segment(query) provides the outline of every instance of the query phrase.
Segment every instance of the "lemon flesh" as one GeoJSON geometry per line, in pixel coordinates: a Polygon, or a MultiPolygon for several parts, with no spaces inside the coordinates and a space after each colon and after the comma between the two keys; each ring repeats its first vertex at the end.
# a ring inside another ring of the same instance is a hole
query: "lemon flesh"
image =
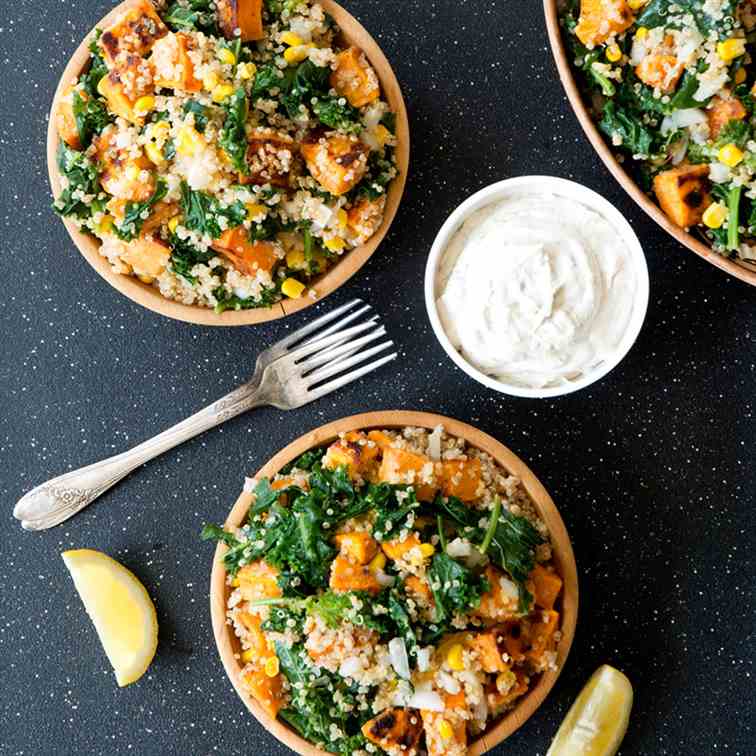
{"type": "Polygon", "coordinates": [[[143,585],[133,573],[104,553],[87,549],[64,551],[62,557],[86,610],[92,621],[105,652],[115,672],[117,683],[122,687],[138,680],[146,671],[154,656],[157,646],[158,625],[155,607],[143,585]]]}
{"type": "Polygon", "coordinates": [[[615,756],[627,730],[633,699],[633,690],[630,682],[625,675],[609,665],[603,665],[593,675],[578,696],[563,722],[546,756],[615,756]]]}

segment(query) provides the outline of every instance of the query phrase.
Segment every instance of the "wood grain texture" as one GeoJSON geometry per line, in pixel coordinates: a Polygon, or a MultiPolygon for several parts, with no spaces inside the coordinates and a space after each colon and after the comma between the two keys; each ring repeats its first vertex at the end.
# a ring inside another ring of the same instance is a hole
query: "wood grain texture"
{"type": "Polygon", "coordinates": [[[558,73],[568,99],[582,128],[598,155],[617,181],[636,203],[663,229],[683,245],[713,265],[733,276],[751,285],[756,285],[756,266],[748,263],[733,261],[713,251],[711,247],[692,234],[672,222],[660,208],[637,184],[621,165],[599,131],[588,110],[575,80],[559,25],[558,0],[543,0],[548,34],[558,73]]]}
{"type": "MultiPolygon", "coordinates": [[[[578,605],[578,583],[575,559],[567,531],[556,507],[546,490],[522,460],[494,438],[467,424],[437,414],[409,411],[382,411],[359,414],[332,422],[307,433],[280,451],[257,472],[255,477],[272,477],[285,465],[309,449],[329,443],[341,433],[356,429],[418,427],[432,429],[441,423],[449,434],[463,438],[471,445],[486,452],[507,471],[520,478],[551,535],[554,562],[564,582],[564,589],[558,605],[561,615],[561,638],[557,650],[557,669],[543,673],[536,683],[514,708],[468,746],[470,756],[479,756],[499,744],[527,721],[544,700],[555,683],[565,663],[575,634],[578,605]]],[[[242,666],[239,661],[240,646],[231,626],[226,623],[226,609],[228,594],[225,571],[221,559],[226,547],[220,543],[215,554],[211,576],[210,601],[214,636],[225,669],[234,687],[248,709],[267,730],[294,751],[305,756],[324,756],[325,752],[309,743],[278,719],[271,719],[243,687],[240,674],[242,666]]],[[[237,527],[243,522],[252,500],[252,494],[243,492],[236,502],[225,523],[226,527],[237,527]]]]}
{"type": "MultiPolygon", "coordinates": [[[[400,87],[391,66],[375,40],[357,20],[333,0],[319,0],[321,4],[340,26],[345,43],[362,48],[380,80],[383,97],[396,115],[396,144],[395,157],[399,174],[390,185],[382,224],[373,236],[364,244],[352,250],[322,276],[316,278],[310,286],[317,292],[317,300],[305,295],[297,299],[285,299],[270,308],[230,311],[217,314],[210,308],[182,304],[165,298],[155,287],[141,282],[135,277],[115,273],[106,259],[99,254],[100,241],[95,237],[82,232],[69,219],[62,219],[71,239],[84,257],[102,278],[131,300],[153,311],[174,319],[197,324],[215,326],[233,326],[257,324],[275,320],[305,309],[319,301],[348,281],[367,261],[385,237],[397,212],[403,194],[408,172],[410,145],[408,117],[400,87]]],[[[94,28],[80,44],[65,69],[56,90],[51,107],[47,135],[47,156],[48,172],[53,195],[57,197],[60,192],[60,176],[56,156],[59,141],[55,126],[55,113],[62,94],[80,74],[89,60],[88,43],[94,28]]],[[[109,25],[135,1],[128,0],[117,6],[98,22],[95,28],[103,28],[109,25]]]]}

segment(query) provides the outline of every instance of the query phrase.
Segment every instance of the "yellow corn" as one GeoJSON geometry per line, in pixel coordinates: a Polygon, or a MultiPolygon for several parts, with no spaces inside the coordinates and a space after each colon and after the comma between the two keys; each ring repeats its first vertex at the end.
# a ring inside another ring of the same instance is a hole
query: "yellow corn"
{"type": "Polygon", "coordinates": [[[211,96],[214,102],[221,103],[234,93],[234,87],[231,85],[226,83],[222,83],[213,88],[211,96]]]}
{"type": "Polygon", "coordinates": [[[738,165],[744,159],[744,153],[733,143],[729,143],[721,148],[718,153],[718,160],[722,163],[732,168],[738,165]]]}
{"type": "Polygon", "coordinates": [[[428,558],[432,556],[435,552],[435,547],[430,543],[422,543],[419,548],[424,558],[428,558]]]}
{"type": "Polygon", "coordinates": [[[137,181],[139,177],[140,171],[139,167],[135,163],[131,163],[126,167],[125,172],[126,178],[130,181],[137,181]]]}
{"type": "Polygon", "coordinates": [[[141,274],[137,276],[140,281],[146,284],[151,284],[154,280],[154,278],[150,276],[141,274]]]}
{"type": "MultiPolygon", "coordinates": [[[[176,230],[182,218],[178,215],[170,219],[167,224],[170,232],[174,234],[176,233],[176,230]]],[[[234,578],[231,585],[237,587],[239,584],[238,578],[234,578]]]]}
{"type": "Polygon", "coordinates": [[[293,32],[288,31],[281,35],[281,41],[285,44],[289,46],[299,46],[303,44],[303,40],[300,36],[293,32]]]}
{"type": "MultiPolygon", "coordinates": [[[[239,587],[240,583],[238,576],[236,576],[232,579],[231,583],[231,587],[239,587]]],[[[178,219],[179,215],[174,218],[178,219]]],[[[172,221],[175,219],[170,219],[172,221]]],[[[170,226],[170,221],[169,223],[169,228],[170,226]]],[[[174,230],[176,229],[171,229],[174,230]]]]}
{"type": "Polygon", "coordinates": [[[252,220],[262,215],[267,215],[267,208],[263,205],[258,204],[254,203],[247,203],[245,206],[247,212],[246,219],[248,220],[252,220]]]}
{"type": "Polygon", "coordinates": [[[717,44],[717,54],[723,61],[728,62],[733,60],[738,57],[742,56],[745,52],[745,39],[741,38],[731,38],[717,44]]]}
{"type": "Polygon", "coordinates": [[[204,140],[200,134],[191,126],[184,126],[179,131],[176,142],[176,150],[180,155],[192,157],[204,147],[204,140]]]}
{"type": "Polygon", "coordinates": [[[338,252],[344,249],[345,245],[345,241],[338,237],[332,237],[325,240],[324,245],[329,250],[334,252],[338,252]]]}
{"type": "Polygon", "coordinates": [[[254,653],[252,649],[248,649],[241,653],[241,658],[244,663],[249,663],[254,661],[255,657],[254,653]]]}
{"type": "Polygon", "coordinates": [[[739,68],[735,75],[734,80],[736,84],[742,84],[746,80],[747,76],[746,72],[744,68],[739,68]]]}
{"type": "Polygon", "coordinates": [[[438,730],[441,737],[446,740],[450,739],[454,733],[452,725],[445,719],[442,719],[439,723],[438,730]]]}
{"type": "Polygon", "coordinates": [[[446,660],[451,669],[457,671],[461,671],[464,669],[463,648],[462,644],[458,643],[454,643],[450,648],[447,655],[446,660]]]}
{"type": "Polygon", "coordinates": [[[281,290],[284,295],[290,298],[299,298],[306,288],[304,284],[291,277],[286,279],[282,285],[281,290]]]}
{"type": "Polygon", "coordinates": [[[161,149],[153,142],[149,142],[145,147],[145,151],[150,161],[156,165],[160,165],[166,161],[164,157],[161,149]]]}
{"type": "Polygon", "coordinates": [[[379,551],[376,555],[370,562],[368,566],[370,571],[370,572],[374,573],[385,568],[386,564],[386,558],[382,551],[379,551]]]}
{"type": "Polygon", "coordinates": [[[348,219],[348,215],[346,211],[342,208],[340,208],[337,213],[337,223],[340,229],[344,229],[347,227],[348,219]]]}
{"type": "Polygon", "coordinates": [[[728,216],[728,209],[723,205],[717,202],[713,202],[705,211],[702,218],[704,224],[708,227],[714,229],[720,228],[728,216]]]}
{"type": "Polygon", "coordinates": [[[257,68],[255,64],[250,62],[245,63],[240,63],[236,70],[238,77],[244,80],[250,79],[256,74],[257,68]]]}
{"type": "Polygon", "coordinates": [[[292,64],[300,63],[307,58],[309,50],[314,46],[310,44],[302,44],[295,47],[290,47],[286,49],[283,56],[287,63],[292,64]]]}
{"type": "Polygon", "coordinates": [[[391,139],[392,135],[390,131],[386,127],[379,123],[375,130],[375,136],[378,143],[381,148],[391,139]]]}
{"type": "Polygon", "coordinates": [[[644,39],[648,35],[649,31],[647,27],[639,27],[636,31],[635,35],[635,39],[640,40],[644,39]]]}
{"type": "Polygon", "coordinates": [[[114,226],[114,220],[112,216],[105,214],[102,218],[98,225],[98,231],[103,234],[110,233],[114,226]]]}
{"type": "Polygon", "coordinates": [[[279,672],[280,666],[278,658],[274,656],[267,659],[265,663],[264,669],[266,676],[273,678],[277,676],[279,672]]]}
{"type": "Polygon", "coordinates": [[[628,0],[629,7],[633,10],[638,10],[642,8],[649,0],[628,0]]]}
{"type": "Polygon", "coordinates": [[[234,65],[236,62],[236,56],[228,47],[224,47],[219,50],[218,54],[218,58],[223,64],[228,65],[234,65]]]}
{"type": "Polygon", "coordinates": [[[614,44],[608,47],[606,51],[606,58],[611,62],[616,62],[622,59],[622,52],[618,45],[614,44]]]}
{"type": "Polygon", "coordinates": [[[150,131],[151,138],[157,142],[165,141],[170,136],[170,124],[166,121],[160,121],[153,125],[150,131]]]}
{"type": "Polygon", "coordinates": [[[304,266],[305,258],[304,251],[295,249],[286,254],[286,263],[289,268],[298,269],[304,266]]]}
{"type": "Polygon", "coordinates": [[[156,101],[154,96],[146,95],[138,98],[134,104],[134,111],[139,115],[143,115],[154,109],[156,101]]]}
{"type": "Polygon", "coordinates": [[[220,80],[218,74],[212,71],[206,74],[203,78],[203,86],[207,91],[211,91],[218,85],[220,80]]]}

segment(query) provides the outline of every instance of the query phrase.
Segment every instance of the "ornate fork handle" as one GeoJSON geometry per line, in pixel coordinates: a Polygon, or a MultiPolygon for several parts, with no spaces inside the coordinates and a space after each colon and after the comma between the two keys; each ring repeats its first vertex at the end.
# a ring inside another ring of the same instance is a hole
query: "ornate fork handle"
{"type": "Polygon", "coordinates": [[[48,481],[30,491],[20,499],[14,510],[14,516],[22,521],[22,527],[31,530],[43,529],[59,523],[79,512],[134,469],[168,450],[225,421],[254,407],[269,403],[269,399],[261,389],[257,377],[176,425],[125,452],[64,474],[48,481]]]}

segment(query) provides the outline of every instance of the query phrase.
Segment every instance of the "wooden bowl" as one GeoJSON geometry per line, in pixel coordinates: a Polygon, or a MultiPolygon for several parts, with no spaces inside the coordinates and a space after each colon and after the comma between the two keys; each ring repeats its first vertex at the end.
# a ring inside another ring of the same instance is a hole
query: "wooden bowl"
{"type": "Polygon", "coordinates": [[[673,223],[653,200],[640,188],[619,162],[597,127],[590,114],[575,80],[568,52],[563,40],[561,27],[559,23],[558,0],[544,0],[544,8],[549,39],[559,75],[569,101],[586,135],[603,162],[623,188],[644,211],[661,227],[683,245],[718,268],[751,285],[756,285],[756,266],[748,263],[733,261],[713,251],[710,246],[695,236],[673,223]]]}
{"type": "MultiPolygon", "coordinates": [[[[469,745],[469,755],[474,756],[487,752],[513,733],[535,712],[553,687],[564,665],[575,634],[578,604],[578,582],[573,550],[563,522],[550,496],[525,463],[498,441],[469,425],[440,415],[410,411],[380,411],[351,416],[322,426],[302,436],[278,453],[258,471],[256,477],[272,477],[285,465],[308,450],[332,442],[340,433],[359,429],[417,427],[432,429],[441,423],[449,434],[463,438],[471,445],[486,452],[507,471],[519,477],[550,532],[555,564],[565,584],[561,600],[562,636],[557,649],[557,670],[543,672],[535,685],[513,709],[469,745]]],[[[325,756],[326,752],[312,745],[278,719],[272,719],[246,691],[241,684],[240,644],[231,626],[226,623],[226,611],[229,592],[226,583],[226,574],[221,559],[227,547],[219,545],[215,554],[211,576],[210,601],[214,636],[225,669],[234,687],[246,706],[265,729],[294,751],[305,756],[325,756]]],[[[227,527],[238,526],[243,522],[252,501],[251,493],[241,493],[225,523],[227,527]]]]}
{"type": "MultiPolygon", "coordinates": [[[[262,323],[281,318],[309,307],[341,286],[365,264],[386,235],[398,209],[406,181],[409,161],[409,127],[406,109],[399,84],[388,61],[375,41],[357,20],[333,0],[317,0],[339,25],[347,43],[357,45],[363,50],[379,77],[384,98],[396,114],[396,162],[399,173],[389,187],[382,225],[367,242],[351,251],[311,284],[318,296],[317,301],[306,295],[296,299],[285,299],[269,308],[229,311],[217,314],[210,308],[182,304],[165,298],[152,286],[141,282],[135,277],[114,273],[108,261],[99,254],[99,239],[82,232],[69,219],[62,219],[75,245],[94,269],[116,289],[138,304],[168,317],[197,324],[217,326],[234,326],[262,323]]],[[[56,197],[60,191],[60,176],[56,156],[59,141],[55,126],[55,114],[60,97],[86,66],[89,59],[88,42],[91,31],[73,55],[65,69],[54,95],[48,126],[47,143],[48,172],[53,193],[56,197]]],[[[134,0],[127,0],[117,6],[98,22],[95,28],[104,28],[132,4],[134,0]]]]}

